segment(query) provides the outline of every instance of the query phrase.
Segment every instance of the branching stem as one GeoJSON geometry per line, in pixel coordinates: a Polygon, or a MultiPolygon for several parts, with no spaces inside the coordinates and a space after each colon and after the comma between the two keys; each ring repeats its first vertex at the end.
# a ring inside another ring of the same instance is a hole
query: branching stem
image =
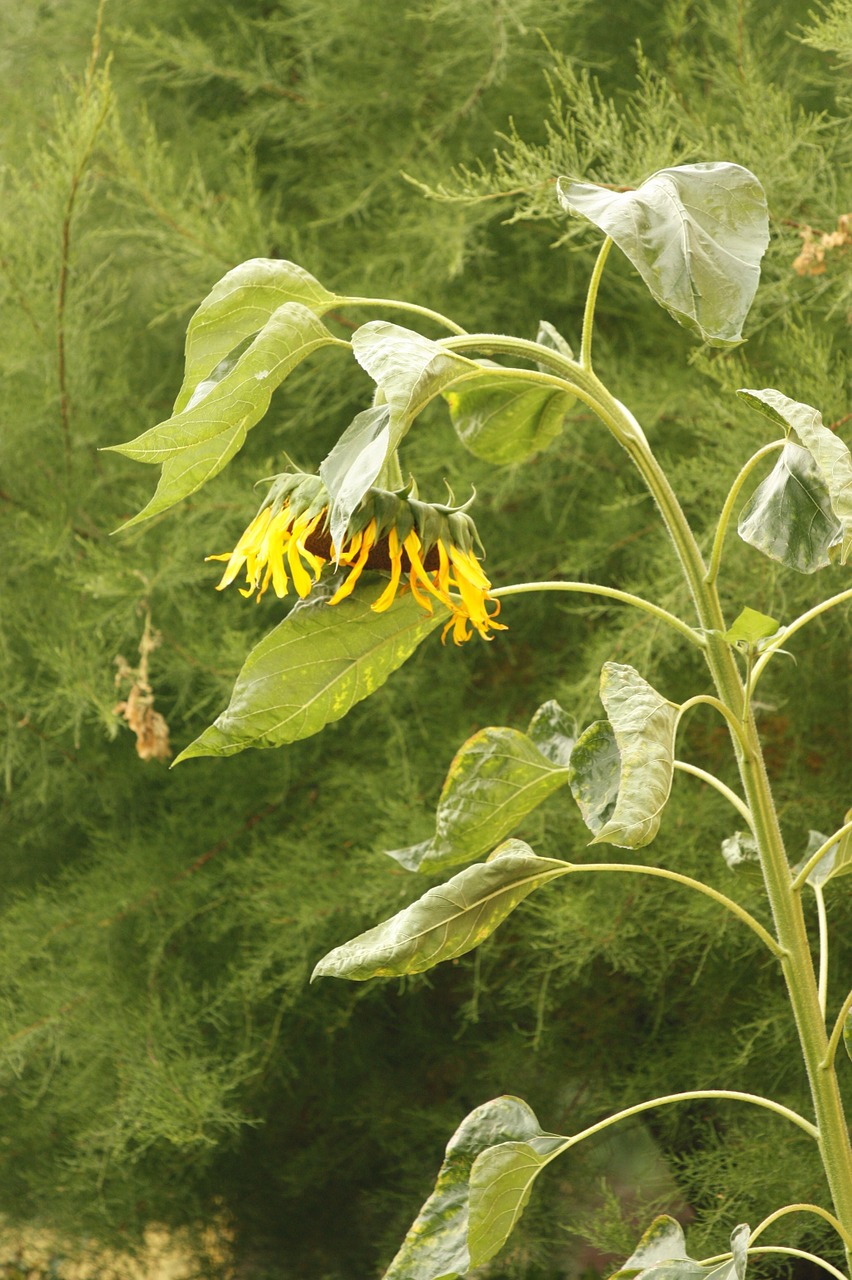
{"type": "MultiPolygon", "coordinates": [[[[749,1247],[748,1255],[769,1255],[776,1254],[801,1258],[806,1260],[818,1266],[839,1280],[850,1280],[847,1276],[821,1257],[812,1253],[792,1247],[776,1246],[760,1246],[753,1248],[749,1247]]],[[[700,1265],[714,1265],[730,1260],[733,1255],[729,1252],[701,1260],[700,1265]]]]}
{"type": "Polygon", "coordinates": [[[553,591],[587,593],[617,600],[634,606],[665,622],[699,648],[704,648],[704,641],[699,633],[676,616],[643,598],[621,590],[596,584],[577,582],[551,581],[514,584],[494,589],[490,594],[495,597],[518,595],[538,591],[553,591]]]}
{"type": "Polygon", "coordinates": [[[764,446],[747,461],[735,479],[724,504],[714,540],[705,580],[708,585],[715,583],[719,570],[726,533],[735,502],[744,484],[755,467],[767,456],[785,445],[786,440],[782,439],[764,446]]]}
{"type": "Polygon", "coordinates": [[[466,335],[467,331],[450,319],[440,313],[429,308],[405,301],[389,299],[380,299],[365,297],[347,297],[338,298],[338,306],[355,306],[386,309],[395,309],[415,314],[434,321],[454,334],[461,336],[466,335]]]}
{"type": "Polygon", "coordinates": [[[793,1212],[807,1212],[820,1216],[834,1228],[843,1241],[846,1247],[852,1248],[852,1239],[835,1216],[820,1206],[809,1203],[797,1203],[782,1207],[769,1215],[752,1231],[749,1240],[749,1249],[764,1231],[777,1220],[793,1212]]]}
{"type": "Polygon", "coordinates": [[[719,699],[711,695],[696,695],[680,705],[678,715],[678,725],[686,711],[697,705],[709,705],[719,712],[727,722],[731,731],[739,741],[744,753],[748,753],[749,745],[743,722],[719,699]]]}
{"type": "Polygon", "coordinates": [[[675,769],[698,778],[714,788],[730,802],[747,824],[751,832],[755,834],[755,826],[753,816],[743,800],[716,776],[690,763],[678,760],[674,760],[675,769]]]}
{"type": "Polygon", "coordinates": [[[813,607],[784,629],[782,633],[770,644],[766,647],[760,657],[755,664],[751,684],[753,690],[768,663],[771,659],[789,639],[796,632],[813,620],[837,605],[852,599],[852,589],[847,589],[813,607]]]}

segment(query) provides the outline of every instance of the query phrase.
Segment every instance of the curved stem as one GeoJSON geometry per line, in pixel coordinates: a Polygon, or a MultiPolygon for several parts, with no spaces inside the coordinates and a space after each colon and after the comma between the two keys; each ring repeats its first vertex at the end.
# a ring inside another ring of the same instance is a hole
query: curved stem
{"type": "Polygon", "coordinates": [[[826,1013],[828,970],[828,929],[824,895],[822,885],[814,885],[814,890],[817,904],[819,944],[818,998],[821,1012],[824,1020],[826,1013]]]}
{"type": "Polygon", "coordinates": [[[672,881],[699,891],[727,909],[749,927],[761,940],[776,958],[782,961],[786,956],[786,952],[765,928],[746,910],[733,900],[700,881],[668,869],[638,864],[605,863],[597,864],[580,864],[570,863],[569,867],[571,872],[613,872],[648,875],[672,881]]]}
{"type": "Polygon", "coordinates": [[[612,240],[608,235],[601,246],[590,281],[584,311],[581,343],[580,362],[584,369],[591,371],[592,367],[591,353],[595,307],[600,282],[608,255],[613,244],[612,240]]]}
{"type": "Polygon", "coordinates": [[[742,800],[716,776],[692,764],[675,759],[674,768],[682,772],[695,776],[714,788],[730,802],[737,810],[749,827],[753,835],[755,834],[755,826],[753,816],[748,808],[742,800]]]}
{"type": "Polygon", "coordinates": [[[739,1091],[719,1090],[696,1090],[661,1096],[633,1106],[612,1115],[567,1140],[564,1150],[622,1120],[659,1106],[685,1101],[717,1098],[750,1102],[782,1116],[802,1129],[815,1140],[819,1140],[819,1132],[815,1125],[785,1106],[763,1096],[739,1091]]]}
{"type": "Polygon", "coordinates": [[[749,746],[742,721],[719,699],[711,695],[697,695],[680,704],[678,715],[678,724],[686,711],[697,705],[709,705],[718,711],[726,720],[733,734],[739,741],[744,752],[748,752],[749,746]]]}
{"type": "Polygon", "coordinates": [[[753,469],[766,456],[785,445],[787,440],[783,439],[764,446],[753,455],[745,464],[735,479],[724,504],[715,536],[705,580],[708,585],[714,583],[718,574],[724,542],[734,504],[745,482],[753,469]]]}
{"type": "Polygon", "coordinates": [[[647,601],[643,598],[621,590],[596,584],[558,581],[544,581],[515,584],[494,589],[489,594],[495,597],[518,595],[538,591],[558,591],[593,594],[630,604],[667,623],[699,648],[704,648],[704,642],[700,634],[675,615],[647,601]]]}
{"type": "Polygon", "coordinates": [[[835,1216],[820,1206],[809,1203],[798,1203],[785,1206],[768,1215],[751,1233],[749,1240],[749,1250],[752,1245],[767,1228],[782,1217],[794,1212],[810,1212],[823,1218],[834,1228],[847,1247],[852,1248],[852,1239],[835,1216]]]}
{"type": "Polygon", "coordinates": [[[794,891],[800,890],[813,870],[830,848],[845,835],[852,832],[852,820],[848,821],[829,837],[808,859],[793,881],[791,886],[794,891]]]}
{"type": "Polygon", "coordinates": [[[755,665],[752,682],[753,689],[768,662],[781,647],[792,635],[817,617],[839,604],[852,599],[852,587],[822,602],[803,614],[786,628],[776,640],[764,650],[755,665]]]}
{"type": "Polygon", "coordinates": [[[456,335],[464,335],[468,332],[445,316],[429,308],[408,302],[391,299],[381,299],[365,297],[347,297],[337,298],[338,306],[354,306],[396,309],[419,315],[432,320],[456,335]]]}
{"type": "Polygon", "coordinates": [[[841,1008],[832,1031],[825,1057],[820,1064],[820,1069],[828,1071],[832,1068],[837,1049],[844,1030],[844,1024],[852,1008],[852,991],[849,992],[841,1008]]]}
{"type": "MultiPolygon", "coordinates": [[[[838,1280],[848,1280],[847,1276],[818,1255],[792,1247],[776,1246],[758,1246],[747,1250],[749,1255],[766,1255],[777,1254],[798,1257],[812,1262],[832,1275],[838,1280]]],[[[729,1252],[700,1260],[700,1265],[712,1265],[725,1262],[731,1259],[733,1255],[729,1252]]]]}

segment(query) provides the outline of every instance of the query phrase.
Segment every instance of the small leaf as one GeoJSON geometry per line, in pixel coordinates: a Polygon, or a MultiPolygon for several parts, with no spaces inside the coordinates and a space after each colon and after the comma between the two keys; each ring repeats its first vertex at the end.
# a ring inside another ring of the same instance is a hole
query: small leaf
{"type": "Polygon", "coordinates": [[[312,977],[331,976],[361,981],[376,977],[391,977],[426,971],[441,962],[466,954],[487,938],[522,900],[548,880],[569,873],[569,864],[556,860],[537,857],[523,841],[511,840],[499,847],[488,861],[467,868],[442,885],[436,886],[401,912],[327,954],[315,967],[312,977]]]}
{"type": "Polygon", "coordinates": [[[841,527],[832,510],[829,492],[818,467],[807,450],[794,442],[787,441],[773,469],[757,488],[739,516],[738,533],[744,541],[772,559],[801,573],[812,573],[830,564],[830,550],[840,541],[841,527]]]}
{"type": "Polygon", "coordinates": [[[175,415],[186,408],[199,383],[208,378],[219,363],[245,339],[261,330],[275,311],[286,303],[297,303],[321,317],[338,299],[301,267],[289,261],[257,258],[245,262],[228,272],[214,287],[195,312],[187,329],[185,378],[174,407],[175,415]]]}
{"type": "Polygon", "coordinates": [[[584,821],[593,834],[600,832],[612,816],[618,796],[621,777],[621,758],[611,724],[606,720],[594,722],[581,734],[571,754],[570,760],[569,781],[573,795],[584,821]]]}
{"type": "Polygon", "coordinates": [[[293,611],[252,650],[237,679],[228,707],[204,733],[180,753],[175,763],[200,755],[230,756],[250,747],[275,747],[310,736],[328,724],[343,717],[358,702],[372,694],[446,618],[447,611],[437,603],[433,615],[426,614],[411,595],[399,596],[385,613],[373,613],[370,606],[386,586],[383,581],[358,588],[351,598],[331,607],[321,601],[293,611]]]}
{"type": "Polygon", "coordinates": [[[620,847],[639,848],[655,838],[671,788],[674,766],[674,743],[678,709],[664,698],[630,666],[606,662],[601,673],[600,696],[609,717],[609,734],[599,721],[580,737],[571,758],[573,777],[572,787],[584,818],[594,836],[591,844],[606,842],[620,847]],[[615,772],[611,735],[620,761],[620,774],[614,807],[609,815],[615,772]]]}
{"type": "Polygon", "coordinates": [[[722,856],[731,870],[737,870],[741,867],[748,865],[754,865],[759,863],[759,852],[755,838],[750,832],[736,831],[734,835],[723,840],[721,847],[722,856]]]}
{"type": "Polygon", "coordinates": [[[128,528],[150,518],[193,493],[221,470],[243,445],[247,431],[260,421],[268,409],[272,393],[298,364],[318,348],[337,341],[314,314],[295,302],[278,307],[256,338],[218,380],[211,380],[207,393],[189,401],[187,408],[127,443],[109,449],[142,462],[163,465],[163,472],[155,494],[145,509],[122,527],[128,528]]]}
{"type": "MultiPolygon", "coordinates": [[[[830,846],[809,873],[806,882],[815,889],[821,888],[834,878],[852,872],[852,832],[847,832],[841,839],[830,846]]],[[[794,877],[802,870],[809,860],[826,841],[827,837],[819,832],[811,830],[805,855],[793,869],[794,877]]],[[[844,817],[844,824],[852,819],[852,809],[844,817]]]]}
{"type": "Polygon", "coordinates": [[[502,1247],[520,1218],[529,1199],[535,1179],[557,1152],[566,1148],[570,1141],[554,1135],[542,1135],[523,1141],[512,1141],[488,1148],[478,1156],[471,1170],[468,1245],[471,1266],[479,1266],[491,1259],[502,1247]]]}
{"type": "Polygon", "coordinates": [[[809,405],[791,400],[776,390],[768,388],[761,390],[741,389],[736,393],[753,408],[767,416],[774,422],[794,431],[813,461],[828,495],[833,516],[839,524],[840,562],[845,565],[852,551],[852,455],[843,441],[823,424],[820,413],[809,405]]]}
{"type": "Polygon", "coordinates": [[[559,353],[569,359],[574,361],[574,353],[568,342],[554,326],[546,320],[541,320],[535,341],[539,344],[559,353]]]}
{"type": "Polygon", "coordinates": [[[523,818],[568,781],[567,767],[553,757],[566,752],[564,713],[557,703],[547,703],[536,713],[528,735],[508,727],[491,727],[480,731],[465,742],[452,761],[437,806],[435,836],[423,843],[391,852],[391,856],[408,869],[428,873],[480,857],[516,828],[523,818]]]}
{"type": "Polygon", "coordinates": [[[520,1099],[507,1095],[482,1105],[469,1114],[451,1138],[434,1190],[411,1227],[399,1251],[384,1274],[383,1280],[453,1280],[467,1273],[471,1265],[467,1242],[469,1210],[469,1178],[474,1161],[486,1149],[509,1141],[540,1137],[542,1131],[532,1110],[520,1099]]]}
{"type": "Polygon", "coordinates": [[[777,620],[749,607],[745,607],[731,626],[724,634],[724,638],[730,645],[744,644],[751,648],[759,646],[759,642],[777,634],[780,625],[777,620]]]}
{"type": "Polygon", "coordinates": [[[564,178],[558,180],[558,196],[564,209],[588,218],[618,245],[641,275],[653,296],[676,320],[713,346],[726,347],[742,342],[742,327],[758,286],[761,259],[769,243],[768,216],[765,195],[755,175],[738,165],[724,162],[686,165],[660,170],[633,191],[621,192],[564,178]]]}
{"type": "Polygon", "coordinates": [[[497,369],[473,384],[445,392],[452,423],[461,441],[470,452],[498,466],[521,461],[546,448],[561,432],[566,415],[576,403],[576,397],[552,387],[531,385],[497,369]]]}

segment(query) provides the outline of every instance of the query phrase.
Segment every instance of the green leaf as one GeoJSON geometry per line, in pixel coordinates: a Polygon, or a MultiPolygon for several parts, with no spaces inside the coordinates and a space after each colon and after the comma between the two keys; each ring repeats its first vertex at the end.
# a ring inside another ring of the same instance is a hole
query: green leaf
{"type": "Polygon", "coordinates": [[[554,859],[538,858],[523,841],[509,840],[499,847],[487,862],[468,867],[444,884],[435,887],[398,914],[328,953],[315,967],[311,981],[325,975],[361,981],[376,977],[391,977],[426,971],[439,963],[463,955],[483,942],[521,901],[541,885],[570,871],[568,864],[554,859]]]}
{"type": "Polygon", "coordinates": [[[734,835],[723,840],[721,847],[722,855],[730,870],[737,870],[744,866],[753,866],[759,863],[759,853],[756,840],[750,832],[736,831],[734,835]]]}
{"type": "Polygon", "coordinates": [[[728,347],[742,342],[742,327],[758,286],[761,259],[769,243],[768,214],[763,188],[753,174],[739,165],[724,162],[684,165],[657,171],[633,191],[623,192],[561,178],[556,189],[563,208],[586,217],[615,242],[639,272],[656,301],[682,325],[713,346],[728,347]]]}
{"type": "Polygon", "coordinates": [[[453,1280],[467,1273],[471,1264],[467,1244],[469,1209],[469,1180],[474,1161],[486,1149],[510,1141],[541,1136],[541,1129],[533,1112],[521,1099],[506,1095],[479,1106],[465,1118],[447,1145],[445,1157],[432,1194],[424,1205],[382,1280],[453,1280]]]}
{"type": "Polygon", "coordinates": [[[746,1224],[738,1225],[730,1236],[732,1258],[716,1265],[702,1265],[688,1256],[682,1229],[676,1221],[667,1215],[662,1215],[654,1220],[635,1251],[623,1266],[610,1280],[745,1280],[750,1229],[746,1224]]]}
{"type": "Polygon", "coordinates": [[[843,1033],[843,1041],[848,1055],[852,1060],[852,1009],[845,1018],[843,1033]]]}
{"type": "Polygon", "coordinates": [[[636,1249],[610,1280],[628,1280],[647,1268],[659,1262],[688,1259],[684,1234],[681,1226],[676,1220],[668,1215],[657,1216],[643,1235],[636,1249]]]}
{"type": "Polygon", "coordinates": [[[785,445],[773,469],[757,488],[739,516],[738,533],[744,541],[770,558],[801,573],[811,573],[830,564],[830,549],[840,541],[841,527],[832,510],[829,492],[819,469],[807,449],[789,440],[785,445]]]}
{"type": "Polygon", "coordinates": [[[474,455],[494,464],[503,465],[523,460],[544,449],[560,434],[566,415],[576,403],[575,397],[556,388],[531,385],[512,376],[510,372],[492,371],[471,386],[444,392],[453,425],[462,443],[474,455]]]}
{"type": "Polygon", "coordinates": [[[520,1218],[529,1199],[535,1179],[556,1153],[566,1148],[570,1141],[555,1135],[540,1134],[525,1141],[512,1141],[488,1148],[478,1156],[471,1170],[468,1244],[471,1266],[479,1266],[491,1259],[502,1247],[520,1218]]]}
{"type": "Polygon", "coordinates": [[[827,492],[832,514],[839,524],[839,559],[842,564],[846,563],[852,551],[852,455],[843,441],[823,424],[820,413],[809,405],[791,400],[776,390],[768,388],[761,390],[741,389],[736,393],[753,408],[768,417],[774,422],[794,431],[804,449],[808,452],[827,492]]]}
{"type": "Polygon", "coordinates": [[[618,796],[621,778],[621,758],[612,727],[608,720],[593,722],[579,737],[570,757],[569,784],[584,821],[593,834],[600,832],[612,817],[618,796]]]}
{"type": "Polygon", "coordinates": [[[759,646],[759,642],[777,634],[780,625],[777,620],[749,607],[745,607],[728,630],[724,634],[724,639],[731,645],[744,644],[749,647],[759,646]]]}
{"type": "Polygon", "coordinates": [[[339,300],[305,270],[294,263],[282,260],[256,258],[243,263],[230,271],[217,283],[195,312],[187,328],[184,381],[174,405],[175,414],[185,409],[200,382],[209,377],[218,364],[244,340],[262,329],[274,312],[285,303],[298,303],[320,317],[339,300]]]}
{"type": "Polygon", "coordinates": [[[302,360],[320,347],[337,341],[313,313],[297,303],[288,303],[277,309],[251,344],[218,380],[202,385],[207,391],[192,397],[186,409],[127,443],[109,449],[144,463],[163,464],[163,471],[155,495],[143,510],[122,527],[127,529],[166,509],[197,490],[224,467],[244,443],[247,431],[259,422],[268,409],[272,393],[302,360]]]}
{"type": "MultiPolygon", "coordinates": [[[[841,875],[852,872],[852,832],[847,832],[840,840],[832,844],[809,873],[806,882],[815,889],[821,888],[831,880],[841,875]]],[[[825,842],[828,837],[812,829],[809,833],[808,845],[804,856],[793,869],[794,877],[802,870],[809,860],[825,842]]],[[[844,824],[852,819],[852,809],[845,815],[844,824]]]]}
{"type": "Polygon", "coordinates": [[[606,662],[601,672],[600,697],[608,714],[609,732],[602,722],[596,722],[580,738],[571,756],[572,788],[587,825],[593,834],[592,844],[604,842],[635,849],[649,843],[657,833],[672,784],[677,708],[665,699],[630,666],[606,662]],[[621,766],[614,806],[615,763],[613,743],[621,766]]]}
{"type": "Polygon", "coordinates": [[[567,341],[552,324],[545,320],[541,320],[535,341],[539,344],[562,355],[571,360],[575,358],[572,348],[567,341]]]}
{"type": "Polygon", "coordinates": [[[253,649],[239,674],[228,707],[204,733],[181,752],[174,764],[198,755],[230,756],[249,747],[275,747],[307,737],[347,714],[354,705],[378,689],[430,633],[445,620],[448,612],[436,603],[433,615],[426,614],[411,595],[399,596],[385,613],[376,614],[369,607],[385,588],[383,581],[358,588],[351,598],[331,607],[322,600],[295,609],[253,649]]]}
{"type": "Polygon", "coordinates": [[[451,763],[437,807],[435,836],[424,842],[389,854],[408,869],[429,873],[483,856],[514,829],[522,819],[568,781],[567,760],[571,745],[565,714],[556,702],[547,703],[535,714],[527,734],[507,727],[488,727],[464,742],[451,763]]]}
{"type": "Polygon", "coordinates": [[[338,548],[342,546],[351,515],[381,471],[390,447],[390,410],[387,404],[373,407],[358,414],[320,466],[319,474],[329,493],[329,530],[332,543],[338,548]]]}

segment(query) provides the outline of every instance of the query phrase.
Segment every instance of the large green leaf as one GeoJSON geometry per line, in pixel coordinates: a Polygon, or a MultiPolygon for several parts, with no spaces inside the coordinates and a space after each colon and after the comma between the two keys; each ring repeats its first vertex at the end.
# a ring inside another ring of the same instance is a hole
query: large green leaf
{"type": "Polygon", "coordinates": [[[750,1230],[746,1224],[739,1224],[730,1236],[731,1259],[717,1264],[702,1264],[690,1258],[686,1251],[684,1236],[680,1225],[667,1214],[655,1219],[632,1255],[623,1266],[610,1280],[745,1280],[750,1230]]]}
{"type": "Polygon", "coordinates": [[[524,842],[512,839],[499,847],[488,861],[466,868],[444,884],[435,887],[396,915],[330,952],[316,965],[312,977],[331,976],[361,981],[376,977],[390,977],[421,972],[469,952],[487,938],[519,903],[542,884],[570,872],[570,865],[557,860],[537,857],[524,842]]]}
{"type": "Polygon", "coordinates": [[[533,1111],[520,1099],[507,1095],[483,1104],[468,1115],[451,1138],[434,1190],[408,1232],[400,1249],[385,1273],[383,1280],[452,1280],[467,1273],[471,1265],[467,1242],[469,1214],[469,1180],[474,1161],[483,1151],[507,1141],[533,1139],[541,1135],[541,1130],[533,1111]]]}
{"type": "Polygon", "coordinates": [[[261,330],[275,311],[285,303],[296,303],[321,316],[339,300],[305,270],[290,261],[258,258],[245,262],[228,272],[214,287],[191,318],[186,337],[184,380],[174,406],[174,414],[184,410],[198,386],[242,341],[261,330]]]}
{"type": "Polygon", "coordinates": [[[524,1141],[510,1141],[487,1149],[478,1156],[471,1170],[468,1243],[471,1265],[478,1266],[488,1261],[500,1250],[519,1220],[529,1199],[535,1179],[556,1153],[568,1147],[570,1140],[554,1135],[539,1134],[524,1141]]]}
{"type": "Polygon", "coordinates": [[[559,180],[558,195],[564,209],[587,218],[615,241],[639,272],[655,299],[679,322],[712,346],[727,347],[742,341],[742,327],[758,286],[761,259],[769,243],[768,214],[764,191],[755,176],[740,165],[724,162],[684,165],[657,171],[633,191],[619,191],[564,178],[559,180]]]}
{"type": "Polygon", "coordinates": [[[486,461],[499,465],[521,461],[546,448],[560,433],[567,414],[576,402],[575,397],[557,388],[532,385],[492,366],[487,375],[473,384],[444,392],[453,425],[461,441],[470,452],[486,461]]]}
{"type": "Polygon", "coordinates": [[[352,348],[357,360],[375,381],[386,404],[386,416],[380,414],[381,406],[358,416],[322,466],[321,471],[331,497],[330,522],[332,540],[338,543],[352,512],[378,475],[385,460],[397,447],[412,423],[425,406],[451,384],[461,379],[482,376],[482,370],[476,362],[455,354],[415,332],[386,321],[370,321],[352,334],[352,348]]]}
{"type": "Polygon", "coordinates": [[[852,455],[843,441],[823,424],[820,413],[810,405],[793,401],[775,389],[767,388],[760,390],[741,389],[736,393],[753,408],[767,416],[774,422],[794,431],[800,443],[810,455],[827,492],[832,513],[839,524],[839,560],[844,565],[852,552],[852,455]]]}
{"type": "Polygon", "coordinates": [[[405,868],[428,873],[480,857],[513,830],[522,819],[568,781],[567,761],[573,742],[572,727],[559,704],[551,701],[537,711],[526,734],[507,727],[492,727],[479,731],[463,744],[452,762],[438,802],[435,835],[423,843],[390,852],[405,868]]]}
{"type": "Polygon", "coordinates": [[[179,754],[175,763],[198,755],[230,756],[249,747],[275,747],[310,736],[344,715],[357,703],[375,691],[447,617],[447,611],[436,603],[433,615],[426,614],[410,594],[399,596],[385,613],[373,613],[370,607],[386,585],[383,581],[358,588],[351,598],[331,607],[321,600],[295,609],[252,650],[238,677],[228,707],[211,726],[179,754]]]}
{"type": "Polygon", "coordinates": [[[745,542],[777,562],[803,573],[811,573],[830,564],[829,550],[840,541],[841,526],[832,509],[829,492],[821,473],[809,452],[797,443],[787,441],[773,469],[757,488],[739,515],[738,534],[745,542]]]}
{"type": "Polygon", "coordinates": [[[592,844],[604,842],[630,848],[642,847],[655,838],[672,785],[677,708],[663,697],[630,666],[606,662],[601,672],[600,695],[610,722],[596,722],[580,737],[571,757],[572,788],[587,826],[594,833],[592,844]],[[616,752],[620,768],[616,785],[616,752]]]}
{"type": "Polygon", "coordinates": [[[127,529],[159,513],[200,488],[208,480],[218,473],[243,444],[247,432],[267,413],[272,393],[298,364],[318,348],[337,341],[316,316],[299,303],[286,303],[275,311],[254,340],[232,365],[227,361],[222,376],[200,385],[184,410],[127,443],[109,448],[137,461],[164,465],[156,493],[146,507],[123,526],[127,529]]]}

